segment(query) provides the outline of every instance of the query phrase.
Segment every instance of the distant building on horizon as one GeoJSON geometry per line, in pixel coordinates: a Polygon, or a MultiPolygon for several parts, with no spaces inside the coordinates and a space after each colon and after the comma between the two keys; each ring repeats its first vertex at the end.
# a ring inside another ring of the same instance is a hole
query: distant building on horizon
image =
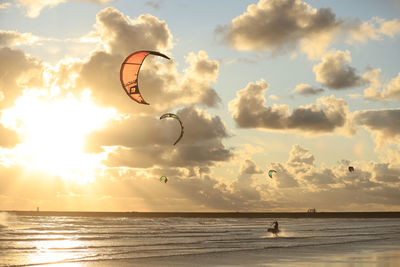
{"type": "Polygon", "coordinates": [[[37,207],[36,211],[39,212],[39,207],[37,207]]]}
{"type": "Polygon", "coordinates": [[[314,208],[310,208],[310,210],[309,208],[307,212],[310,213],[316,213],[316,209],[314,208]]]}

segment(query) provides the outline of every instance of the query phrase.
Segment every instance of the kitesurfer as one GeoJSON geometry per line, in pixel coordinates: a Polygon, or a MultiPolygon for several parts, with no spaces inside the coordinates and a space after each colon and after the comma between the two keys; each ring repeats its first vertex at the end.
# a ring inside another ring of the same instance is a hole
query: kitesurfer
{"type": "Polygon", "coordinates": [[[276,237],[280,231],[278,226],[278,222],[276,221],[275,221],[273,223],[272,222],[273,228],[268,228],[268,230],[266,231],[273,233],[276,237]]]}

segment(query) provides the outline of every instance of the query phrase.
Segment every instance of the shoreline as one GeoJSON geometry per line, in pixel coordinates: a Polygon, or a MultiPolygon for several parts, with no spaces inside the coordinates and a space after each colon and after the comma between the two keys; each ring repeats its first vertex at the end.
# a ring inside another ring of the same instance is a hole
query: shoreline
{"type": "Polygon", "coordinates": [[[143,218],[170,218],[174,217],[191,218],[400,218],[400,212],[317,212],[313,213],[305,212],[93,212],[71,211],[0,211],[0,213],[4,212],[18,216],[55,216],[78,217],[120,217],[143,218]]]}

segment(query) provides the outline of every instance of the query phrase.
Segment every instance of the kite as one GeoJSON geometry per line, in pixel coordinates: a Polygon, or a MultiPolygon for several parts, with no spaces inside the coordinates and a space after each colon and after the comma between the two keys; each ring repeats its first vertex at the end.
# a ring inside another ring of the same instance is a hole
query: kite
{"type": "Polygon", "coordinates": [[[123,88],[130,98],[139,103],[149,105],[143,98],[139,90],[138,77],[139,79],[139,72],[143,62],[147,55],[149,54],[163,57],[169,60],[169,57],[161,53],[153,51],[136,51],[127,57],[124,61],[121,66],[120,73],[120,80],[123,88]]]}
{"type": "Polygon", "coordinates": [[[160,118],[160,120],[168,117],[174,118],[178,120],[180,124],[181,128],[181,132],[179,137],[178,138],[175,142],[174,145],[176,145],[183,136],[184,131],[184,127],[182,122],[178,116],[172,113],[165,113],[167,114],[163,114],[160,118]]]}
{"type": "Polygon", "coordinates": [[[167,183],[168,179],[166,176],[161,176],[160,178],[160,182],[165,181],[163,182],[167,183]]]}
{"type": "Polygon", "coordinates": [[[350,166],[348,168],[349,172],[354,172],[354,167],[350,166]]]}
{"type": "Polygon", "coordinates": [[[276,170],[269,170],[268,174],[271,179],[272,177],[272,173],[275,172],[276,174],[276,170]]]}

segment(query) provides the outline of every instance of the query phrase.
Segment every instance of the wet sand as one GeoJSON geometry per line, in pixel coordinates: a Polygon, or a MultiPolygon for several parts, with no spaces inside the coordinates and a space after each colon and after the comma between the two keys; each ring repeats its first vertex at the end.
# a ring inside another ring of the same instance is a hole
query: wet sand
{"type": "MultiPolygon", "coordinates": [[[[347,246],[323,245],[325,246],[313,247],[290,248],[274,249],[273,255],[268,253],[272,250],[266,249],[261,253],[258,251],[246,251],[218,253],[178,256],[131,259],[97,262],[82,262],[71,266],[103,267],[101,266],[201,266],[275,266],[282,267],[299,266],[304,267],[308,266],[312,267],[316,266],[329,267],[396,267],[400,266],[400,251],[399,247],[391,246],[384,248],[375,249],[367,246],[362,249],[354,248],[347,246]]],[[[63,264],[55,266],[63,266],[63,264]]]]}

